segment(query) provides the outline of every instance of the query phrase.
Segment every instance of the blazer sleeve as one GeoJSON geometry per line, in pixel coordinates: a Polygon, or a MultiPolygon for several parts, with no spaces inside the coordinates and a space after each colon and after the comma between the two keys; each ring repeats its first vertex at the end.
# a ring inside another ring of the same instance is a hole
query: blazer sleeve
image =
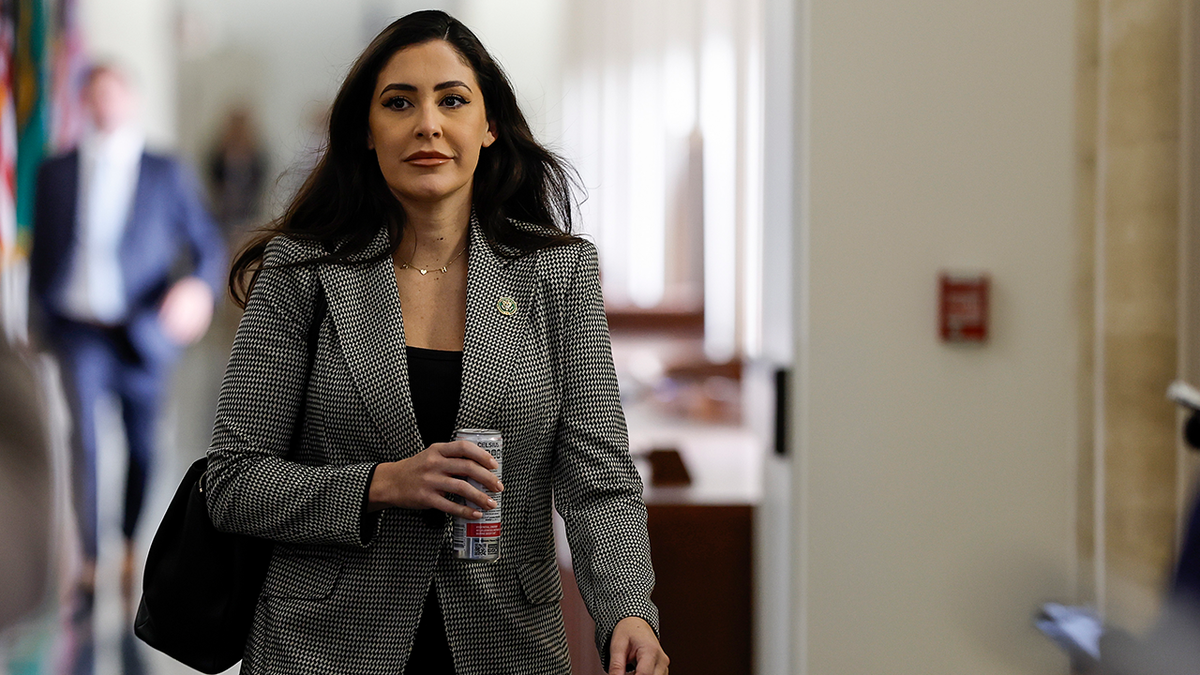
{"type": "Polygon", "coordinates": [[[51,263],[48,255],[51,248],[51,237],[48,212],[51,206],[51,180],[47,162],[43,162],[38,169],[35,187],[35,196],[33,214],[32,241],[29,258],[30,272],[30,292],[35,305],[44,305],[46,298],[46,291],[51,263]]]}
{"type": "Polygon", "coordinates": [[[204,203],[201,188],[193,173],[179,161],[172,160],[171,164],[178,208],[178,218],[194,267],[193,273],[208,284],[214,292],[214,296],[219,298],[223,290],[227,264],[227,248],[222,236],[204,203]]]}
{"type": "Polygon", "coordinates": [[[373,533],[372,519],[363,517],[363,500],[375,463],[310,466],[288,460],[293,434],[310,376],[308,333],[318,281],[311,266],[279,267],[302,258],[299,244],[277,237],[268,247],[263,269],[253,288],[235,338],[219,399],[205,482],[209,512],[216,528],[291,543],[367,546],[373,533]]]}
{"type": "Polygon", "coordinates": [[[589,241],[577,245],[579,253],[571,280],[558,296],[558,360],[562,403],[558,425],[554,477],[555,506],[564,520],[579,590],[596,624],[595,640],[604,667],[608,666],[608,647],[614,627],[623,617],[642,617],[658,632],[658,611],[650,599],[654,583],[641,482],[629,454],[628,437],[613,361],[600,284],[597,252],[589,241]]]}

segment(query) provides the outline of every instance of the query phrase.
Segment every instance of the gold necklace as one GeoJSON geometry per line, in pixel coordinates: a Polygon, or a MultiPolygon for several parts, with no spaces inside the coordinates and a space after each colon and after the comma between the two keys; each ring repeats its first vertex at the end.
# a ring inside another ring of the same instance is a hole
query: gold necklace
{"type": "Polygon", "coordinates": [[[447,268],[455,262],[467,250],[465,245],[451,260],[443,265],[439,268],[433,268],[425,269],[412,265],[412,260],[415,255],[417,243],[414,236],[414,249],[408,261],[400,263],[400,269],[414,269],[420,272],[422,276],[426,275],[429,271],[439,271],[444,274],[447,273],[447,268]]]}

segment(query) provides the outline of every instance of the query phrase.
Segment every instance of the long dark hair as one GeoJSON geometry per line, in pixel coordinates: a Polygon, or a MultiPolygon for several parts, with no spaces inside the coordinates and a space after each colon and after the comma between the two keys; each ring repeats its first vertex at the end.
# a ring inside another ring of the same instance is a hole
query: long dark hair
{"type": "Polygon", "coordinates": [[[477,38],[464,24],[440,10],[423,10],[394,21],[375,38],[354,63],[332,104],[327,145],[320,159],[282,215],[267,225],[237,256],[230,272],[229,289],[235,303],[244,308],[249,290],[262,267],[267,242],[279,234],[322,243],[327,253],[309,263],[371,263],[390,257],[399,245],[406,219],[402,206],[389,190],[374,153],[367,145],[369,108],[379,73],[394,54],[406,47],[434,40],[445,40],[470,65],[479,84],[488,119],[497,128],[497,141],[481,151],[473,182],[473,210],[486,239],[500,255],[519,256],[547,247],[579,241],[572,233],[573,188],[578,184],[567,162],[537,143],[519,106],[508,78],[477,38]],[[360,255],[374,239],[379,227],[387,227],[390,246],[379,254],[362,260],[360,255]],[[515,225],[510,219],[536,227],[515,225]]]}

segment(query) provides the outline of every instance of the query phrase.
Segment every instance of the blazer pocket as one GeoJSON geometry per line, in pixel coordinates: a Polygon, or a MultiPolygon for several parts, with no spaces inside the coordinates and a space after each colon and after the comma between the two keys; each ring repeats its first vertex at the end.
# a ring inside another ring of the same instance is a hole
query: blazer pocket
{"type": "Polygon", "coordinates": [[[263,595],[278,598],[289,598],[315,600],[322,600],[328,597],[335,586],[342,571],[343,563],[339,556],[333,555],[319,555],[277,551],[272,560],[263,588],[263,595]]]}
{"type": "Polygon", "coordinates": [[[520,581],[527,600],[532,604],[541,604],[561,601],[563,595],[557,559],[553,555],[538,562],[522,564],[519,569],[520,581]]]}

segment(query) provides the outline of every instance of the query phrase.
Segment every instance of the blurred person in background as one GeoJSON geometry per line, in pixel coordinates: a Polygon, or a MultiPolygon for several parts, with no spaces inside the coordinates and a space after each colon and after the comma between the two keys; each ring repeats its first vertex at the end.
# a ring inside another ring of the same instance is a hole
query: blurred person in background
{"type": "Polygon", "coordinates": [[[227,239],[231,244],[237,241],[258,214],[265,170],[265,158],[257,137],[250,111],[244,108],[235,108],[227,115],[224,126],[218,141],[210,154],[207,168],[213,211],[227,239]]]}
{"type": "Polygon", "coordinates": [[[0,340],[0,632],[38,605],[45,593],[50,569],[53,531],[53,483],[51,451],[44,413],[42,391],[36,372],[27,357],[0,340]]]}
{"type": "Polygon", "coordinates": [[[91,618],[98,544],[96,402],[109,394],[119,399],[128,452],[122,531],[126,540],[120,578],[127,611],[131,611],[136,570],[134,538],[155,453],[156,424],[172,367],[183,347],[198,340],[207,329],[226,268],[226,248],[189,173],[174,159],[147,151],[138,121],[138,98],[126,74],[111,65],[97,65],[88,73],[82,99],[87,117],[86,131],[77,149],[45,161],[38,174],[31,256],[31,313],[35,338],[53,351],[59,361],[72,418],[72,479],[83,561],[77,588],[77,616],[91,618]]]}

